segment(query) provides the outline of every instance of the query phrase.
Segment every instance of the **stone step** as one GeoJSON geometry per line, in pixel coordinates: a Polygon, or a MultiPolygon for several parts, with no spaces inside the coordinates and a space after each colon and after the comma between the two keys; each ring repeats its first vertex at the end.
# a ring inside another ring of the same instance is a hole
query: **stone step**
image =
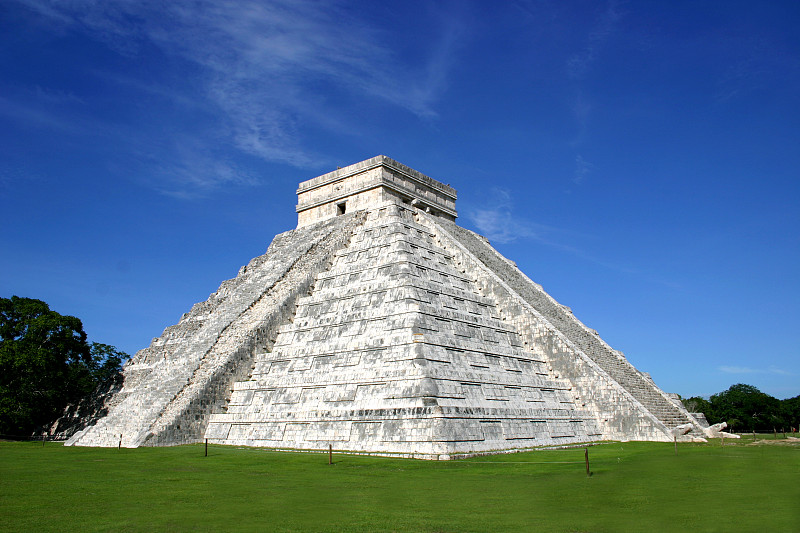
{"type": "Polygon", "coordinates": [[[643,376],[629,363],[621,357],[574,317],[571,312],[553,300],[537,285],[530,281],[486,243],[477,238],[469,231],[447,223],[446,228],[471,252],[481,261],[507,283],[529,304],[546,318],[563,334],[604,370],[655,416],[669,426],[690,422],[671,401],[665,398],[652,383],[643,376]]]}

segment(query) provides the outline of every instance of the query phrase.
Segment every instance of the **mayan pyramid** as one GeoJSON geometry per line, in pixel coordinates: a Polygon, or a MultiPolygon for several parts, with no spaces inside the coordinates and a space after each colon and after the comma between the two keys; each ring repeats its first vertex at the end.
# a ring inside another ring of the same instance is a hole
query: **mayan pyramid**
{"type": "Polygon", "coordinates": [[[67,441],[67,445],[136,447],[197,442],[307,450],[324,449],[442,459],[480,453],[611,439],[664,441],[702,436],[700,422],[580,321],[478,235],[456,225],[456,190],[384,156],[379,156],[300,183],[298,190],[298,228],[276,236],[265,254],[252,260],[205,301],[199,303],[124,366],[122,384],[103,398],[98,411],[67,441]]]}

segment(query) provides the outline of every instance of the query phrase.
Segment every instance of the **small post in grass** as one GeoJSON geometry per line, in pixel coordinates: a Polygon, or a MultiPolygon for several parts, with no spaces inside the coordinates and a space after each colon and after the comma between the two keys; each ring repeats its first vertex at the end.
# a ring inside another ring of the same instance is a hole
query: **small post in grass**
{"type": "Polygon", "coordinates": [[[587,477],[591,477],[589,461],[588,447],[586,447],[585,450],[585,463],[586,473],[587,477]]]}
{"type": "Polygon", "coordinates": [[[777,439],[777,431],[775,427],[773,427],[774,433],[774,437],[776,441],[777,439]]]}
{"type": "Polygon", "coordinates": [[[754,429],[752,430],[753,434],[753,442],[755,442],[756,438],[756,434],[754,429]]]}
{"type": "Polygon", "coordinates": [[[205,442],[205,452],[204,456],[207,457],[208,455],[208,440],[206,437],[205,442]]]}
{"type": "Polygon", "coordinates": [[[121,444],[123,435],[121,433],[120,436],[118,444],[118,450],[121,450],[121,444]]]}
{"type": "Polygon", "coordinates": [[[329,465],[332,465],[332,444],[329,444],[329,465]]]}

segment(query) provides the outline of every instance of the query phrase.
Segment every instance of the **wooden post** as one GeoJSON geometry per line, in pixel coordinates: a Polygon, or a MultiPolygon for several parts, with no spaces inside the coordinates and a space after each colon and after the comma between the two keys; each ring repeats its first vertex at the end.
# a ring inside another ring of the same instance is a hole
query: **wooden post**
{"type": "Polygon", "coordinates": [[[118,450],[121,450],[121,444],[123,436],[121,433],[120,436],[118,446],[118,450]]]}
{"type": "Polygon", "coordinates": [[[774,433],[774,437],[776,441],[777,439],[777,431],[775,427],[773,427],[774,433]]]}
{"type": "Polygon", "coordinates": [[[590,473],[589,456],[588,451],[588,447],[586,448],[585,449],[585,462],[586,474],[588,478],[591,474],[590,473]]]}
{"type": "Polygon", "coordinates": [[[203,456],[207,457],[208,455],[208,440],[206,437],[205,442],[205,455],[203,456]]]}
{"type": "Polygon", "coordinates": [[[329,465],[332,465],[332,444],[329,444],[329,465]]]}
{"type": "Polygon", "coordinates": [[[756,438],[756,434],[754,429],[752,430],[753,434],[753,440],[755,443],[756,438]]]}

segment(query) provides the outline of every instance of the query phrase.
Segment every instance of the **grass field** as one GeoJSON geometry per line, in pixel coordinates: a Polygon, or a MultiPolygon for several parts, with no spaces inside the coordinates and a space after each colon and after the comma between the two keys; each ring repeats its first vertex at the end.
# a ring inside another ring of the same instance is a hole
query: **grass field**
{"type": "Polygon", "coordinates": [[[168,448],[112,449],[66,448],[58,444],[0,442],[0,531],[561,531],[737,531],[800,532],[800,441],[754,443],[750,436],[737,443],[679,444],[677,457],[671,443],[605,443],[589,448],[592,477],[586,477],[583,448],[531,452],[438,462],[334,454],[334,465],[327,465],[327,454],[287,453],[232,447],[209,447],[209,457],[204,457],[202,444],[168,448]]]}

